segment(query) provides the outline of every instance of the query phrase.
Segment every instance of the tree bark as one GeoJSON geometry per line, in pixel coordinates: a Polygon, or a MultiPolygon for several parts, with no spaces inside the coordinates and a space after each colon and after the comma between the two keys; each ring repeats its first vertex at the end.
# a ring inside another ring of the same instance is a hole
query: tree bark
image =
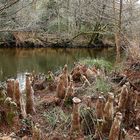
{"type": "Polygon", "coordinates": [[[117,63],[120,62],[120,58],[121,44],[121,36],[122,22],[122,12],[123,4],[123,0],[120,0],[120,5],[119,14],[119,18],[118,23],[117,30],[115,34],[115,38],[116,48],[117,55],[116,56],[116,61],[117,63]]]}

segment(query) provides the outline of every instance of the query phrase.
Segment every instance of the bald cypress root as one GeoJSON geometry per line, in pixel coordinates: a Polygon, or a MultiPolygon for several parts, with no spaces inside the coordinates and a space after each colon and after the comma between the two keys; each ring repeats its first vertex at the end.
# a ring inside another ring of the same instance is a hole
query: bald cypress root
{"type": "Polygon", "coordinates": [[[66,88],[65,87],[63,75],[62,77],[61,75],[58,83],[57,88],[56,90],[57,94],[56,96],[61,99],[64,99],[65,97],[66,88]]]}
{"type": "Polygon", "coordinates": [[[16,80],[14,86],[14,91],[15,101],[17,105],[19,111],[20,109],[21,111],[21,102],[20,104],[21,95],[19,87],[19,82],[20,81],[16,80]]]}
{"type": "Polygon", "coordinates": [[[96,111],[97,119],[103,119],[104,111],[105,102],[105,98],[103,96],[99,96],[99,97],[96,103],[96,108],[95,106],[96,111]]]}
{"type": "Polygon", "coordinates": [[[31,114],[35,113],[34,100],[34,92],[32,87],[30,81],[29,75],[26,75],[26,110],[27,114],[31,114]]]}
{"type": "Polygon", "coordinates": [[[13,79],[8,79],[7,82],[7,96],[13,99],[13,101],[15,97],[14,96],[14,84],[15,80],[13,79]]]}
{"type": "Polygon", "coordinates": [[[109,140],[119,140],[120,129],[122,118],[122,114],[119,112],[117,112],[115,118],[111,127],[110,133],[109,136],[109,140]]]}
{"type": "Polygon", "coordinates": [[[71,133],[71,139],[75,139],[78,138],[81,134],[80,122],[80,118],[78,110],[79,108],[79,104],[81,101],[79,98],[75,97],[73,99],[73,109],[72,118],[71,133]]]}

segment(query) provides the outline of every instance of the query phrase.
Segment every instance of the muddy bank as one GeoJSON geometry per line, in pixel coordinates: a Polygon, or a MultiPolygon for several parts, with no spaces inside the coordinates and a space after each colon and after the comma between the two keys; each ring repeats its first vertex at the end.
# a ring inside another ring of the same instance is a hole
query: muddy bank
{"type": "Polygon", "coordinates": [[[12,41],[10,42],[1,43],[0,45],[0,48],[45,48],[49,47],[54,48],[104,48],[115,47],[109,44],[105,44],[102,42],[99,44],[93,45],[87,46],[89,45],[75,44],[71,43],[73,42],[65,42],[53,43],[37,44],[36,44],[32,42],[27,42],[21,43],[21,44],[16,46],[16,45],[15,41],[12,41]]]}
{"type": "Polygon", "coordinates": [[[113,41],[106,39],[99,39],[95,41],[97,42],[89,43],[90,37],[81,35],[82,36],[72,37],[68,37],[64,35],[45,34],[44,34],[32,32],[12,32],[11,34],[10,32],[10,37],[3,37],[0,42],[0,47],[15,48],[40,48],[44,47],[61,48],[101,48],[112,47],[114,46],[113,42],[115,41],[111,40],[113,41]]]}

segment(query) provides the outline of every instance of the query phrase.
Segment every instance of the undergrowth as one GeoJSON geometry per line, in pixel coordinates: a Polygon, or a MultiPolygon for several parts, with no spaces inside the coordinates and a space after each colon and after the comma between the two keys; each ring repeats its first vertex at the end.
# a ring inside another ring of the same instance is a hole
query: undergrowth
{"type": "Polygon", "coordinates": [[[100,69],[108,71],[108,72],[112,70],[113,67],[111,63],[103,59],[94,59],[89,58],[81,60],[80,59],[80,63],[83,64],[88,65],[90,67],[94,66],[98,69],[100,69]]]}
{"type": "Polygon", "coordinates": [[[56,129],[59,125],[59,129],[60,128],[67,129],[68,124],[69,126],[70,120],[70,115],[66,113],[59,107],[56,107],[51,110],[46,112],[44,112],[45,121],[46,120],[49,125],[51,129],[56,129]],[[65,128],[64,127],[65,125],[65,128]]]}
{"type": "Polygon", "coordinates": [[[95,87],[97,91],[105,93],[109,92],[111,90],[111,86],[108,80],[104,78],[97,78],[95,83],[95,87]]]}

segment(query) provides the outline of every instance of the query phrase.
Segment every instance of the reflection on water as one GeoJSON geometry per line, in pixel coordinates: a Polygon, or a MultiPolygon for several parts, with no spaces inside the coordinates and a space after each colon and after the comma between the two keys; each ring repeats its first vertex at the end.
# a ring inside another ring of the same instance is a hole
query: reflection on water
{"type": "Polygon", "coordinates": [[[115,56],[114,55],[114,51],[112,48],[104,49],[57,49],[46,48],[43,48],[39,49],[0,49],[0,81],[6,80],[7,78],[12,77],[18,78],[20,81],[20,83],[24,83],[21,81],[24,81],[25,78],[24,73],[27,72],[32,72],[34,69],[38,74],[38,72],[45,73],[49,70],[55,71],[60,69],[64,64],[68,64],[69,67],[72,67],[73,63],[74,62],[79,60],[80,59],[89,58],[87,57],[94,58],[103,58],[110,61],[114,61],[115,56]]]}
{"type": "Polygon", "coordinates": [[[17,77],[16,77],[19,81],[19,83],[21,91],[23,91],[25,87],[25,80],[26,78],[25,73],[17,73],[17,77]]]}

